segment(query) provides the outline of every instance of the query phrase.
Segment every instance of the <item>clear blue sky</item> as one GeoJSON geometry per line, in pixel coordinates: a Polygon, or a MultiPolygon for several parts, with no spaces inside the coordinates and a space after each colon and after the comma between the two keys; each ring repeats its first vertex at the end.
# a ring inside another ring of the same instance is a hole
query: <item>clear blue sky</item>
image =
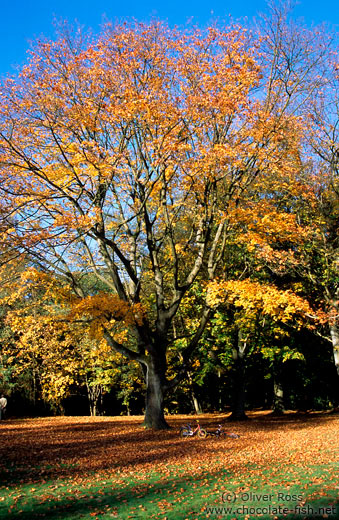
{"type": "MultiPolygon", "coordinates": [[[[105,18],[111,21],[129,19],[133,17],[144,22],[154,17],[162,20],[166,20],[171,24],[184,24],[191,19],[203,26],[216,17],[227,19],[229,14],[235,19],[240,19],[246,17],[250,20],[260,12],[266,11],[267,7],[266,0],[226,0],[222,1],[214,0],[207,1],[197,0],[175,0],[163,3],[158,0],[146,0],[140,1],[129,0],[2,0],[0,15],[0,77],[14,72],[14,65],[21,66],[27,59],[27,51],[29,43],[42,35],[53,38],[54,33],[53,22],[54,18],[71,21],[76,19],[82,25],[96,32],[105,18]]],[[[307,24],[327,22],[339,29],[339,0],[300,0],[294,11],[296,17],[303,17],[307,24]]]]}

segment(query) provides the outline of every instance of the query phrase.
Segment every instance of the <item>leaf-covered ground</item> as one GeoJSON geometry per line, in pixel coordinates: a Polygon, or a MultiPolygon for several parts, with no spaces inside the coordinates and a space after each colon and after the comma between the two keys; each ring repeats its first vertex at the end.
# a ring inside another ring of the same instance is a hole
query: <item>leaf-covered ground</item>
{"type": "Polygon", "coordinates": [[[238,433],[241,438],[235,439],[224,436],[219,439],[213,437],[181,439],[178,434],[180,425],[188,421],[195,422],[193,417],[178,416],[167,418],[173,429],[163,432],[146,431],[140,425],[141,417],[102,417],[98,418],[68,417],[10,420],[0,422],[0,518],[29,520],[37,518],[66,519],[152,518],[174,520],[213,518],[339,518],[339,416],[334,414],[289,414],[281,418],[274,418],[266,412],[249,413],[251,420],[239,423],[228,423],[225,415],[206,415],[198,417],[202,426],[213,431],[221,421],[225,430],[238,433]]]}

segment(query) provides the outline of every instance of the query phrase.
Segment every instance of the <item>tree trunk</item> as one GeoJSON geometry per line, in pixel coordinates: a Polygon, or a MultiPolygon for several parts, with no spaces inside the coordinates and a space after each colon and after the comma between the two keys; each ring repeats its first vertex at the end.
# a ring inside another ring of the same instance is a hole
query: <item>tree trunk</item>
{"type": "Polygon", "coordinates": [[[202,414],[202,409],[199,401],[195,393],[193,380],[190,372],[187,372],[190,388],[192,401],[194,409],[196,414],[202,414]]]}
{"type": "MultiPolygon", "coordinates": [[[[330,333],[332,342],[333,354],[334,362],[338,377],[339,377],[339,327],[337,322],[330,324],[330,333]]],[[[339,385],[337,384],[335,389],[334,400],[334,406],[337,407],[339,402],[339,385]]]]}
{"type": "Polygon", "coordinates": [[[203,413],[202,410],[201,406],[193,390],[192,391],[192,400],[195,411],[196,414],[199,415],[203,413]]]}
{"type": "Polygon", "coordinates": [[[144,428],[150,428],[159,430],[169,428],[164,416],[164,397],[163,382],[165,378],[165,364],[158,359],[154,359],[154,357],[147,363],[146,382],[146,403],[145,416],[143,424],[144,428]]]}
{"type": "Polygon", "coordinates": [[[274,396],[273,397],[273,407],[272,414],[275,415],[280,416],[278,415],[283,415],[284,411],[283,396],[283,388],[281,383],[280,376],[276,374],[274,374],[273,387],[274,396]]]}
{"type": "Polygon", "coordinates": [[[221,379],[221,371],[222,370],[218,369],[218,411],[221,412],[222,412],[222,396],[221,379]]]}
{"type": "Polygon", "coordinates": [[[330,324],[330,331],[332,343],[333,351],[334,361],[338,376],[339,376],[339,328],[337,323],[332,323],[334,324],[330,324]]]}
{"type": "Polygon", "coordinates": [[[86,380],[86,384],[88,397],[90,411],[90,415],[92,416],[96,416],[98,411],[98,405],[99,399],[102,394],[102,389],[101,385],[95,385],[91,386],[86,380]]]}
{"type": "Polygon", "coordinates": [[[240,329],[238,332],[237,343],[233,350],[233,358],[234,362],[233,371],[233,400],[232,413],[229,419],[232,420],[244,420],[248,419],[245,412],[245,354],[247,343],[243,338],[240,329]]]}

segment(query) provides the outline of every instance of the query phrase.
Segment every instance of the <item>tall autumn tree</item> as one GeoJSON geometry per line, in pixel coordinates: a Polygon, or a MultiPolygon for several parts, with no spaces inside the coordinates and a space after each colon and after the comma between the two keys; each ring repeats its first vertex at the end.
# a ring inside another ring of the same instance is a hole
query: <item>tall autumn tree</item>
{"type": "Polygon", "coordinates": [[[172,323],[188,291],[199,275],[212,280],[223,257],[230,225],[230,208],[235,208],[254,181],[276,173],[290,160],[290,144],[298,142],[299,123],[284,110],[273,110],[256,95],[262,75],[257,56],[257,49],[245,31],[238,27],[182,33],[160,24],[108,28],[95,42],[87,42],[78,37],[62,37],[56,42],[40,42],[18,79],[8,79],[2,86],[0,104],[0,170],[2,195],[10,204],[12,225],[5,237],[17,253],[28,254],[40,271],[59,278],[68,287],[70,315],[73,319],[92,321],[111,347],[142,366],[147,388],[145,426],[157,428],[167,428],[163,412],[164,394],[184,376],[191,356],[198,343],[211,313],[209,302],[203,304],[181,357],[181,368],[175,377],[167,378],[167,350],[173,339],[172,323]],[[107,289],[99,295],[84,290],[79,272],[93,273],[107,289]],[[114,323],[125,322],[130,332],[128,340],[118,341],[113,333],[114,323]]]}

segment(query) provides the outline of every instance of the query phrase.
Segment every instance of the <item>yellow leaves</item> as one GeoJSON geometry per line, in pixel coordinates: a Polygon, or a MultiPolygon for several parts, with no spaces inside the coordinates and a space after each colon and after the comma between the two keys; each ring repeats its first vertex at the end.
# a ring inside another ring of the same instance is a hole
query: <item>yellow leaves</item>
{"type": "Polygon", "coordinates": [[[58,402],[67,395],[67,391],[69,386],[75,383],[74,378],[61,372],[57,373],[50,372],[45,378],[42,378],[42,394],[43,398],[47,401],[52,401],[58,402]],[[43,380],[46,379],[46,381],[43,380]]]}
{"type": "Polygon", "coordinates": [[[260,314],[269,316],[275,321],[279,321],[283,323],[294,321],[300,325],[310,314],[314,314],[308,302],[304,299],[289,290],[280,290],[269,284],[262,284],[248,279],[240,281],[239,280],[229,281],[214,281],[209,283],[207,289],[207,301],[210,306],[215,308],[224,303],[228,303],[232,304],[237,308],[241,308],[245,314],[260,314]]]}
{"type": "Polygon", "coordinates": [[[49,274],[39,271],[34,268],[28,268],[21,272],[15,281],[10,279],[6,287],[11,294],[4,296],[3,301],[9,305],[24,300],[26,304],[22,313],[26,314],[36,307],[42,309],[45,304],[49,305],[53,302],[61,307],[67,306],[73,297],[70,287],[63,284],[49,274]]]}
{"type": "MultiPolygon", "coordinates": [[[[38,377],[41,385],[42,397],[47,401],[57,402],[67,395],[72,384],[79,384],[83,375],[87,374],[89,378],[98,371],[98,377],[102,377],[102,384],[109,384],[110,379],[113,375],[115,364],[120,362],[120,355],[112,351],[104,339],[91,337],[91,326],[84,323],[72,322],[66,319],[62,320],[56,316],[33,315],[25,316],[12,312],[8,318],[8,322],[17,339],[7,344],[4,353],[7,357],[7,364],[12,366],[13,374],[20,374],[27,370],[33,370],[38,377]]],[[[117,341],[126,341],[128,332],[125,326],[115,333],[111,333],[117,341]]]]}
{"type": "Polygon", "coordinates": [[[15,342],[9,342],[5,350],[8,356],[7,363],[13,366],[14,373],[19,374],[28,369],[34,370],[41,384],[42,394],[45,399],[57,401],[65,396],[71,384],[75,382],[74,375],[77,364],[76,356],[74,356],[74,345],[78,342],[79,334],[76,330],[71,328],[67,322],[56,321],[53,317],[41,315],[23,315],[13,312],[8,315],[7,321],[17,338],[15,342]]]}
{"type": "Polygon", "coordinates": [[[118,342],[118,343],[123,344],[128,341],[128,330],[126,327],[125,329],[114,334],[113,335],[113,339],[118,342]]]}
{"type": "Polygon", "coordinates": [[[46,177],[61,185],[67,185],[67,184],[70,180],[72,176],[72,172],[69,167],[67,169],[65,166],[58,164],[49,164],[51,165],[46,165],[44,169],[44,173],[46,177]]]}
{"type": "Polygon", "coordinates": [[[104,329],[108,330],[115,341],[123,344],[131,341],[130,327],[143,321],[144,309],[140,304],[132,305],[119,299],[117,295],[103,292],[82,298],[76,297],[68,285],[62,285],[61,280],[47,273],[40,272],[33,268],[28,268],[18,275],[15,284],[11,283],[12,293],[3,297],[6,304],[13,304],[14,308],[7,313],[6,322],[12,332],[3,350],[7,358],[7,363],[12,369],[14,375],[33,372],[40,382],[44,400],[57,402],[68,394],[71,386],[79,381],[79,376],[98,377],[103,384],[109,386],[112,375],[110,371],[116,362],[116,355],[103,338],[104,329]]]}

